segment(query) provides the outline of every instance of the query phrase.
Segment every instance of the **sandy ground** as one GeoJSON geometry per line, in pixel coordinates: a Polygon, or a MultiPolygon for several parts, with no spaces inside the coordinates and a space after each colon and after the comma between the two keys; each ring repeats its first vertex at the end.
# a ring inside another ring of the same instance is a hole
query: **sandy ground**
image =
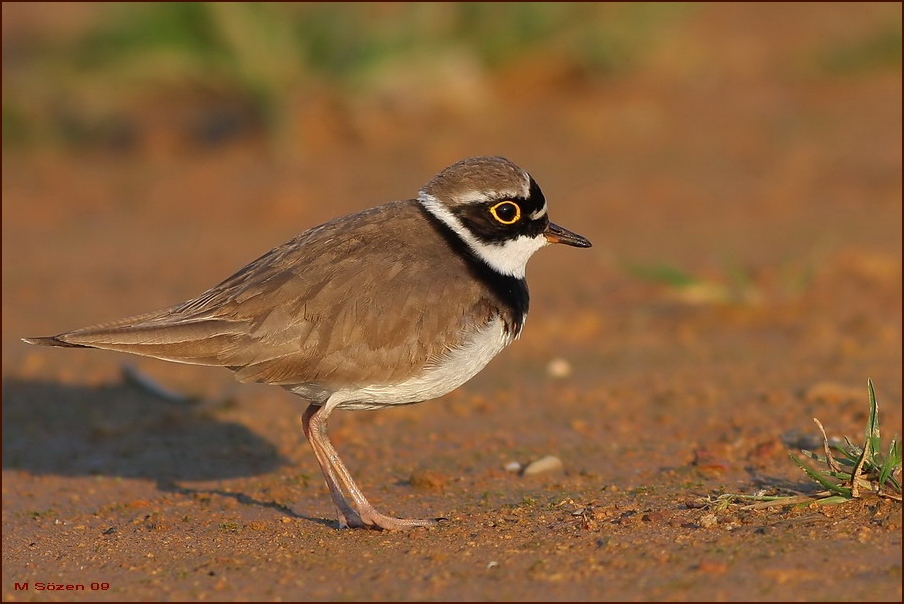
{"type": "Polygon", "coordinates": [[[486,82],[482,103],[457,109],[386,104],[344,113],[313,103],[298,110],[305,141],[290,159],[275,159],[258,137],[203,148],[165,111],[137,116],[140,136],[133,149],[76,152],[5,152],[3,162],[3,600],[686,600],[901,600],[902,505],[875,496],[840,505],[715,508],[706,502],[722,493],[814,493],[817,489],[787,455],[818,442],[817,417],[831,435],[860,439],[867,417],[867,377],[875,382],[885,441],[901,431],[902,369],[901,66],[829,75],[809,68],[808,58],[831,41],[857,39],[892,9],[874,5],[725,5],[701,9],[637,74],[599,81],[563,77],[537,56],[486,82]],[[504,154],[528,169],[547,193],[554,221],[593,240],[593,249],[542,249],[528,267],[533,305],[523,337],[466,386],[436,401],[396,410],[334,414],[329,434],[365,491],[385,513],[448,518],[440,527],[401,533],[337,530],[326,488],[299,427],[300,401],[273,387],[237,385],[227,371],[176,365],[102,352],[30,348],[18,341],[165,306],[192,297],[275,245],[334,216],[411,195],[439,169],[463,156],[504,154]],[[174,392],[194,397],[190,402],[165,401],[123,378],[124,362],[174,392]],[[551,455],[563,460],[564,470],[527,477],[504,469],[551,455]],[[676,287],[660,275],[666,266],[696,277],[692,286],[676,287]],[[38,584],[83,586],[85,591],[38,590],[38,584]]]}

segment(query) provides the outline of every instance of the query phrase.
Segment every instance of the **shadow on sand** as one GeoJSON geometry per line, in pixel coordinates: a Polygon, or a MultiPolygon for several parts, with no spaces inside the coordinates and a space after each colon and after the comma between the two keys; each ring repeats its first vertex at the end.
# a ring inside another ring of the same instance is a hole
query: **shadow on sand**
{"type": "Polygon", "coordinates": [[[2,419],[2,443],[3,467],[32,473],[68,476],[104,475],[153,480],[160,485],[172,485],[175,481],[227,479],[267,473],[287,463],[270,443],[241,425],[217,418],[213,409],[202,404],[168,402],[127,383],[90,387],[63,385],[55,383],[10,379],[3,382],[2,419]]]}

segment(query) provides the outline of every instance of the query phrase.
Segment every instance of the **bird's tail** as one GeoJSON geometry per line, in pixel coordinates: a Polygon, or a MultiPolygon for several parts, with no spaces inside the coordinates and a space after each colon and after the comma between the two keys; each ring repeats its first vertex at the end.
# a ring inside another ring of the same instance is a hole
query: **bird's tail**
{"type": "Polygon", "coordinates": [[[21,338],[22,341],[29,344],[41,346],[66,347],[74,347],[87,348],[90,347],[82,344],[77,344],[66,342],[55,337],[33,337],[31,338],[21,338]]]}

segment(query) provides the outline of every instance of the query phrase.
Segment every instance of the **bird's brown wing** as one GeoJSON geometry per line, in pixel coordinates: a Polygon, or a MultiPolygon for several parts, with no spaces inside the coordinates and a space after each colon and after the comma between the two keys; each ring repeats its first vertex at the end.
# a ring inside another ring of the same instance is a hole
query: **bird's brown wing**
{"type": "Polygon", "coordinates": [[[455,253],[424,215],[416,201],[392,203],[325,223],[278,247],[195,299],[165,310],[61,334],[52,342],[35,339],[33,343],[93,347],[148,356],[178,362],[229,367],[240,381],[285,385],[389,383],[411,377],[428,361],[461,343],[462,334],[470,327],[492,320],[492,304],[479,284],[470,276],[467,261],[455,253]]]}

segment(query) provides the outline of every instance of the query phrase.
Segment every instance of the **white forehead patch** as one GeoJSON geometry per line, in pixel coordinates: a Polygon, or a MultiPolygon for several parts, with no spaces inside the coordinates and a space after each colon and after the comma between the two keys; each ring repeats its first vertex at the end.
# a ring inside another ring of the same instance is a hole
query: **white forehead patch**
{"type": "Polygon", "coordinates": [[[484,202],[509,197],[516,197],[518,196],[507,193],[503,194],[494,190],[487,190],[483,191],[472,191],[457,198],[458,203],[468,204],[484,202]]]}

